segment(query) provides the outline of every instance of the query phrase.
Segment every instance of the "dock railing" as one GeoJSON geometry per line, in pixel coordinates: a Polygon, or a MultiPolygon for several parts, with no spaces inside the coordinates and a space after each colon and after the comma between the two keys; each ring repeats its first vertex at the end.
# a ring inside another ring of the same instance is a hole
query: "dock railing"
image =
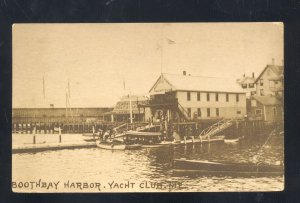
{"type": "Polygon", "coordinates": [[[214,124],[203,130],[202,131],[199,135],[199,138],[203,139],[204,137],[204,139],[208,137],[210,137],[222,131],[223,130],[224,130],[229,127],[233,124],[233,120],[235,119],[223,119],[214,124]]]}

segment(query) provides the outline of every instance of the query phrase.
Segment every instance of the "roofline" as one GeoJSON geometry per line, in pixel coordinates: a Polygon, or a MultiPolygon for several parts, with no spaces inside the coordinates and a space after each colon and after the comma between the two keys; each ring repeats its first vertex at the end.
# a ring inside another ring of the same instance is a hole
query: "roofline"
{"type": "Polygon", "coordinates": [[[256,84],[260,78],[265,71],[268,67],[270,65],[266,65],[266,66],[256,79],[255,82],[256,84]]]}
{"type": "Polygon", "coordinates": [[[256,99],[255,100],[264,106],[280,106],[282,104],[264,104],[260,101],[256,99]]]}
{"type": "Polygon", "coordinates": [[[161,73],[160,77],[159,77],[149,91],[150,94],[151,91],[159,81],[161,78],[165,78],[163,79],[171,86],[175,88],[175,86],[170,83],[164,75],[165,74],[161,73]]]}
{"type": "MultiPolygon", "coordinates": [[[[266,65],[266,66],[257,78],[256,77],[255,83],[257,83],[260,78],[264,72],[265,72],[268,67],[273,66],[273,65],[267,64],[269,65],[266,65]]],[[[272,69],[271,70],[277,75],[272,69]]],[[[275,64],[274,67],[275,66],[276,66],[275,64]]]]}
{"type": "Polygon", "coordinates": [[[150,89],[148,93],[152,92],[151,91],[155,86],[163,75],[162,72],[161,74],[153,85],[150,89]]]}
{"type": "Polygon", "coordinates": [[[198,90],[190,90],[182,89],[179,89],[175,90],[172,91],[182,91],[197,92],[204,92],[219,93],[235,93],[246,94],[246,92],[239,92],[233,91],[229,92],[228,90],[228,92],[224,91],[212,91],[198,90]]]}

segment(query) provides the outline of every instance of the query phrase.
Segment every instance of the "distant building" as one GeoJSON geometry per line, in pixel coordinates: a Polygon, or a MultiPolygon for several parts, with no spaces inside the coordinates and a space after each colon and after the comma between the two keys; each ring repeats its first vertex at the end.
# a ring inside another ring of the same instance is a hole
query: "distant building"
{"type": "Polygon", "coordinates": [[[256,95],[252,96],[250,100],[247,104],[247,110],[249,118],[259,120],[263,120],[267,122],[274,122],[283,121],[284,113],[284,70],[284,65],[275,65],[275,61],[276,60],[272,59],[272,64],[268,64],[262,71],[258,77],[257,77],[255,82],[256,86],[256,95]]]}
{"type": "Polygon", "coordinates": [[[284,69],[283,65],[275,65],[275,61],[276,60],[272,59],[272,64],[268,64],[257,78],[255,82],[256,86],[256,94],[259,96],[267,96],[271,95],[276,96],[283,96],[284,84],[284,69]]]}
{"type": "Polygon", "coordinates": [[[242,78],[236,80],[238,81],[236,81],[246,92],[246,96],[249,97],[256,94],[256,87],[255,83],[256,79],[254,76],[254,73],[252,73],[252,77],[246,76],[245,77],[245,73],[242,78]]]}
{"type": "Polygon", "coordinates": [[[108,112],[105,114],[110,116],[106,116],[106,120],[120,122],[130,122],[130,100],[131,102],[132,114],[133,122],[139,122],[144,120],[144,109],[138,107],[139,105],[148,103],[149,98],[146,96],[134,95],[128,96],[130,95],[126,95],[121,98],[117,103],[114,108],[111,112],[108,112]]]}
{"type": "Polygon", "coordinates": [[[52,107],[50,108],[12,108],[12,119],[13,123],[37,123],[41,122],[52,123],[81,122],[96,121],[100,121],[104,120],[104,116],[106,112],[112,111],[112,108],[105,108],[107,107],[101,108],[102,107],[96,108],[56,108],[52,107]]]}
{"type": "Polygon", "coordinates": [[[274,96],[271,95],[267,96],[260,96],[256,95],[251,97],[251,111],[249,115],[249,119],[258,120],[263,120],[269,122],[277,122],[282,121],[283,117],[283,108],[282,104],[280,100],[274,96]]]}
{"type": "Polygon", "coordinates": [[[148,104],[142,106],[146,109],[149,108],[148,115],[145,115],[146,119],[153,118],[158,120],[162,114],[170,120],[177,121],[183,120],[202,119],[236,118],[244,118],[246,111],[246,92],[238,85],[234,79],[228,79],[211,77],[189,76],[184,70],[183,75],[167,74],[161,74],[149,92],[151,96],[148,104]]]}

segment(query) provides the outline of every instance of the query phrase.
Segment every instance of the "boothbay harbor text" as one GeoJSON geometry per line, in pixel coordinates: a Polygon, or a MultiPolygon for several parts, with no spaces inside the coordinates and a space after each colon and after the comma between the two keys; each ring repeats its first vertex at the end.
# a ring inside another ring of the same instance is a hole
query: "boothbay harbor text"
{"type": "Polygon", "coordinates": [[[15,188],[22,189],[25,191],[51,191],[70,190],[74,189],[75,190],[79,190],[83,192],[98,191],[107,191],[107,192],[116,190],[120,191],[124,190],[124,191],[136,189],[142,189],[146,190],[153,189],[168,190],[172,190],[180,188],[182,184],[180,182],[172,181],[163,182],[143,181],[134,182],[130,181],[121,182],[113,181],[105,183],[97,182],[73,182],[69,181],[63,182],[58,181],[54,182],[53,181],[49,182],[45,182],[40,179],[38,181],[22,182],[12,182],[12,188],[15,189],[15,188]]]}
{"type": "Polygon", "coordinates": [[[284,73],[283,46],[283,25],[279,23],[150,23],[144,24],[17,24],[13,25],[13,89],[12,130],[12,188],[14,192],[181,192],[256,191],[280,191],[284,189],[284,73]]]}

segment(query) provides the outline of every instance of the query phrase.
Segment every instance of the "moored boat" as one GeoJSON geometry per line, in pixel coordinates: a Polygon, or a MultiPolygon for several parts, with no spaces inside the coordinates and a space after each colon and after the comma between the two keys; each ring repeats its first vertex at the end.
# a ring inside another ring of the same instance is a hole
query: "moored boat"
{"type": "Polygon", "coordinates": [[[97,138],[87,138],[83,140],[86,142],[95,142],[100,139],[97,138]]]}
{"type": "Polygon", "coordinates": [[[112,142],[99,142],[101,143],[96,143],[98,147],[102,149],[115,150],[124,150],[129,149],[127,150],[131,149],[129,150],[135,149],[139,149],[143,146],[139,144],[125,145],[127,144],[116,144],[112,142]]]}
{"type": "Polygon", "coordinates": [[[126,145],[125,144],[121,144],[105,143],[95,143],[98,145],[96,146],[102,149],[117,150],[125,150],[126,145]]]}
{"type": "Polygon", "coordinates": [[[247,163],[243,163],[221,162],[215,162],[203,160],[194,160],[178,159],[174,159],[172,165],[173,163],[173,168],[179,170],[191,171],[208,172],[217,172],[221,173],[225,172],[238,173],[254,173],[283,174],[284,170],[284,169],[283,165],[275,165],[263,164],[247,163]]]}
{"type": "Polygon", "coordinates": [[[239,141],[239,139],[224,139],[224,143],[238,143],[239,141]]]}

